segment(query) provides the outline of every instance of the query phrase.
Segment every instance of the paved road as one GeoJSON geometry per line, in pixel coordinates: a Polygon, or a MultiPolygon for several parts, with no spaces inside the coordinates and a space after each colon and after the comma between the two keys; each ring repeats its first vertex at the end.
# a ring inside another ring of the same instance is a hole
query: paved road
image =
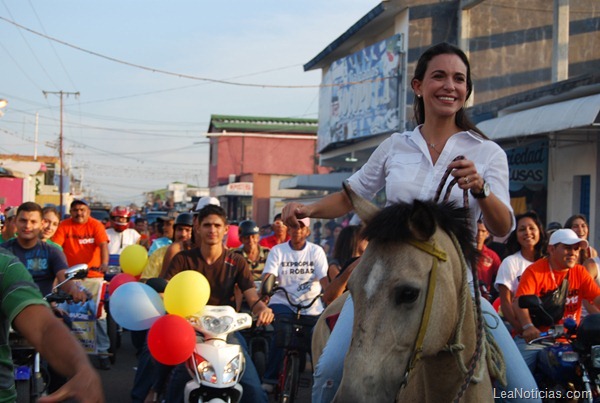
{"type": "MultiPolygon", "coordinates": [[[[109,371],[98,370],[102,379],[106,401],[112,403],[122,403],[131,402],[130,393],[135,373],[135,369],[137,362],[133,346],[132,346],[129,332],[124,332],[122,339],[122,345],[118,352],[116,362],[109,371]]],[[[297,403],[310,403],[310,391],[311,379],[310,366],[308,365],[307,370],[302,374],[297,403]]],[[[271,394],[270,399],[271,403],[275,401],[271,394]]]]}

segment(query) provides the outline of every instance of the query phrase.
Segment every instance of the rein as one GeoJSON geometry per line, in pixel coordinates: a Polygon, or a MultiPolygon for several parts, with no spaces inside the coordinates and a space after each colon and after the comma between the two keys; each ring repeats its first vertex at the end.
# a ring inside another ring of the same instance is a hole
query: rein
{"type": "MultiPolygon", "coordinates": [[[[422,357],[423,345],[432,308],[438,273],[438,262],[447,260],[447,255],[445,251],[439,249],[432,243],[415,240],[409,240],[409,244],[434,257],[432,269],[430,274],[424,311],[414,349],[405,372],[400,388],[406,386],[411,371],[422,357]]],[[[476,329],[477,336],[476,347],[467,369],[458,354],[457,359],[465,377],[461,386],[457,392],[454,402],[459,402],[468,387],[469,383],[474,379],[474,373],[478,362],[482,356],[483,344],[483,320],[480,299],[480,293],[476,267],[471,267],[474,285],[477,324],[476,329]]],[[[466,270],[467,264],[459,244],[455,236],[450,233],[455,247],[459,254],[463,271],[463,281],[462,294],[468,294],[468,286],[466,276],[466,270]]],[[[447,168],[436,191],[434,202],[438,202],[444,186],[452,170],[447,168]]],[[[455,333],[457,340],[461,328],[468,299],[463,295],[461,312],[455,333]]],[[[443,201],[448,202],[452,187],[458,183],[458,178],[453,178],[447,186],[443,201]]],[[[456,344],[448,345],[448,350],[452,353],[464,349],[464,345],[456,344]]],[[[463,189],[463,201],[465,209],[469,207],[467,190],[463,189]]],[[[453,161],[461,160],[466,157],[458,155],[453,161]]],[[[469,229],[471,223],[467,222],[469,229]]]]}

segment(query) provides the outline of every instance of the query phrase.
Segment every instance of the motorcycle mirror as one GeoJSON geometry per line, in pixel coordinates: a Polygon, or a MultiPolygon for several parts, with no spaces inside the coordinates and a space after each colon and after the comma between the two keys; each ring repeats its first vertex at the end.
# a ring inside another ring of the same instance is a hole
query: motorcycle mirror
{"type": "Polygon", "coordinates": [[[271,296],[272,294],[276,279],[277,278],[273,275],[267,275],[263,282],[262,281],[261,295],[266,296],[271,296]]]}
{"type": "Polygon", "coordinates": [[[524,295],[519,297],[518,303],[520,308],[526,309],[534,308],[538,308],[542,306],[542,303],[540,299],[537,295],[524,295]]]}
{"type": "Polygon", "coordinates": [[[73,266],[72,266],[65,271],[65,275],[67,278],[71,278],[75,277],[82,278],[86,276],[88,267],[87,264],[78,264],[73,266]]]}

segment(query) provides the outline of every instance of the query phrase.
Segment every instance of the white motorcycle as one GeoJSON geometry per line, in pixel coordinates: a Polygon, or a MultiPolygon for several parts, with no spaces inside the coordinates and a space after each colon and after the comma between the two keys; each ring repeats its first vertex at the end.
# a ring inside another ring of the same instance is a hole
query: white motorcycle
{"type": "Polygon", "coordinates": [[[188,318],[193,327],[202,334],[204,341],[198,342],[191,357],[186,361],[186,366],[192,378],[186,385],[184,392],[185,402],[213,403],[220,402],[236,403],[240,401],[244,388],[238,383],[244,372],[246,364],[241,345],[228,344],[226,340],[228,335],[236,331],[251,327],[252,319],[250,315],[245,313],[237,313],[231,306],[215,306],[207,305],[201,312],[188,318]]]}

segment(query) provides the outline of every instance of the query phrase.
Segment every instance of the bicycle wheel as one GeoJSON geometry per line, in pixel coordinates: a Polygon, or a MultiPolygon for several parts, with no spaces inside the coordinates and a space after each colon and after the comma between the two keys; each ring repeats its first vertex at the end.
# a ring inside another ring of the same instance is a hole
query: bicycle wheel
{"type": "Polygon", "coordinates": [[[279,403],[294,403],[297,393],[299,377],[299,357],[294,353],[288,355],[286,355],[283,369],[284,373],[283,386],[279,398],[279,403]]]}
{"type": "Polygon", "coordinates": [[[16,403],[28,403],[33,402],[32,395],[31,397],[32,389],[31,391],[32,385],[31,379],[24,380],[19,380],[15,381],[15,385],[17,394],[17,398],[16,403]]]}
{"type": "Polygon", "coordinates": [[[257,351],[252,353],[252,360],[253,362],[259,377],[262,381],[267,365],[267,358],[265,352],[261,350],[257,351]]]}

